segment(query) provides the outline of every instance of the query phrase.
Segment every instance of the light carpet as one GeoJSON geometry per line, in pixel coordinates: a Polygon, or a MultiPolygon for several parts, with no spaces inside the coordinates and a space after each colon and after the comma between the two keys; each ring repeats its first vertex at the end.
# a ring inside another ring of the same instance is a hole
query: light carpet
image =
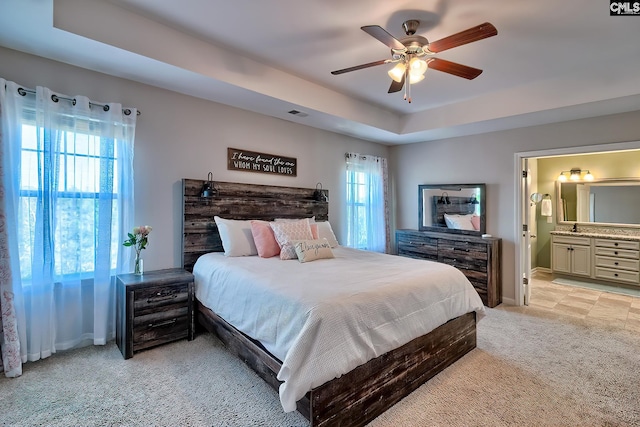
{"type": "Polygon", "coordinates": [[[607,284],[601,283],[595,283],[577,280],[573,279],[561,278],[555,278],[552,283],[595,290],[603,292],[615,293],[617,294],[628,295],[636,297],[640,297],[640,288],[631,288],[620,286],[615,286],[607,284]]]}
{"type": "MultiPolygon", "coordinates": [[[[529,307],[500,307],[493,309],[478,323],[478,347],[372,422],[370,427],[409,426],[640,426],[640,334],[620,329],[611,329],[529,307]]],[[[93,426],[116,425],[147,426],[307,426],[308,422],[298,413],[283,413],[276,393],[209,334],[201,334],[193,341],[179,341],[136,354],[134,358],[125,361],[114,343],[57,354],[45,360],[24,365],[24,375],[16,379],[0,378],[0,424],[15,426],[93,426]]]]}

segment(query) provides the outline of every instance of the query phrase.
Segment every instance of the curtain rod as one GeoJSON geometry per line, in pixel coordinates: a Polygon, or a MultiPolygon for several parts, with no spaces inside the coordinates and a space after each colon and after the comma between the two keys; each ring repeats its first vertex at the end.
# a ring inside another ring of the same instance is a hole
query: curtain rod
{"type": "MultiPolygon", "coordinates": [[[[74,105],[76,104],[76,99],[64,97],[53,94],[51,97],[52,101],[57,102],[61,99],[69,101],[74,105]]],[[[31,89],[19,87],[17,90],[21,96],[26,96],[27,93],[31,94],[35,94],[36,92],[35,90],[31,89]]],[[[91,106],[97,106],[102,107],[103,111],[107,111],[110,109],[109,105],[104,104],[100,104],[90,101],[89,104],[91,106]]],[[[130,115],[132,110],[124,107],[123,112],[126,115],[130,115]]],[[[141,115],[141,111],[137,109],[137,116],[141,115]]],[[[6,84],[5,87],[6,90],[6,84]]]]}

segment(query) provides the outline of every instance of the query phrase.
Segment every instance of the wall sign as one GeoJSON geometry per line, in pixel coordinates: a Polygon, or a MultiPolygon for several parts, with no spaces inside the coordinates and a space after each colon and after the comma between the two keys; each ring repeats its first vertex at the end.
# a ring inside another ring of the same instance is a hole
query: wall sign
{"type": "Polygon", "coordinates": [[[270,154],[254,152],[246,150],[232,148],[228,148],[228,170],[235,170],[273,174],[291,176],[297,176],[297,159],[270,154]]]}

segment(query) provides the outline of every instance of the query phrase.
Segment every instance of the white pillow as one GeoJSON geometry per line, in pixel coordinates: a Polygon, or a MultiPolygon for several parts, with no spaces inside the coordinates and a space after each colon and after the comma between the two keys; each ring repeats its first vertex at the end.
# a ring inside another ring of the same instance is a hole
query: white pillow
{"type": "Polygon", "coordinates": [[[328,221],[324,221],[320,222],[316,222],[318,229],[318,239],[326,238],[331,248],[337,247],[339,244],[330,224],[328,221]]]}
{"type": "MultiPolygon", "coordinates": [[[[275,218],[274,221],[278,222],[289,221],[296,221],[305,218],[275,218]]],[[[308,218],[310,223],[311,224],[315,223],[315,216],[311,216],[313,217],[308,218]]]]}
{"type": "Polygon", "coordinates": [[[453,214],[444,214],[445,221],[448,228],[454,229],[467,230],[476,230],[472,223],[472,214],[463,215],[453,214]]]}
{"type": "Polygon", "coordinates": [[[334,255],[326,238],[313,240],[294,241],[294,246],[298,259],[302,263],[312,261],[319,259],[325,259],[334,258],[334,255]]]}
{"type": "Polygon", "coordinates": [[[291,259],[297,259],[297,255],[292,241],[301,240],[312,240],[313,238],[308,218],[291,221],[282,221],[269,223],[274,232],[274,235],[280,247],[280,258],[284,260],[291,259]]]}
{"type": "Polygon", "coordinates": [[[224,250],[224,255],[229,257],[246,256],[250,256],[257,255],[258,253],[253,237],[251,227],[251,220],[236,220],[224,219],[214,215],[214,219],[218,228],[224,250]]]}

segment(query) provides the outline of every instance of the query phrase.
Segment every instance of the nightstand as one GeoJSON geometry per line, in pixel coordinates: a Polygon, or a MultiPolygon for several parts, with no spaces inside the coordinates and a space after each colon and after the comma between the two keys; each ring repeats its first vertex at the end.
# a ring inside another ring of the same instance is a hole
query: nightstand
{"type": "Polygon", "coordinates": [[[194,337],[194,279],[192,274],[181,268],[148,271],[142,275],[124,274],[117,276],[116,315],[116,342],[125,359],[133,357],[134,353],[158,345],[185,338],[192,341],[194,337]]]}

